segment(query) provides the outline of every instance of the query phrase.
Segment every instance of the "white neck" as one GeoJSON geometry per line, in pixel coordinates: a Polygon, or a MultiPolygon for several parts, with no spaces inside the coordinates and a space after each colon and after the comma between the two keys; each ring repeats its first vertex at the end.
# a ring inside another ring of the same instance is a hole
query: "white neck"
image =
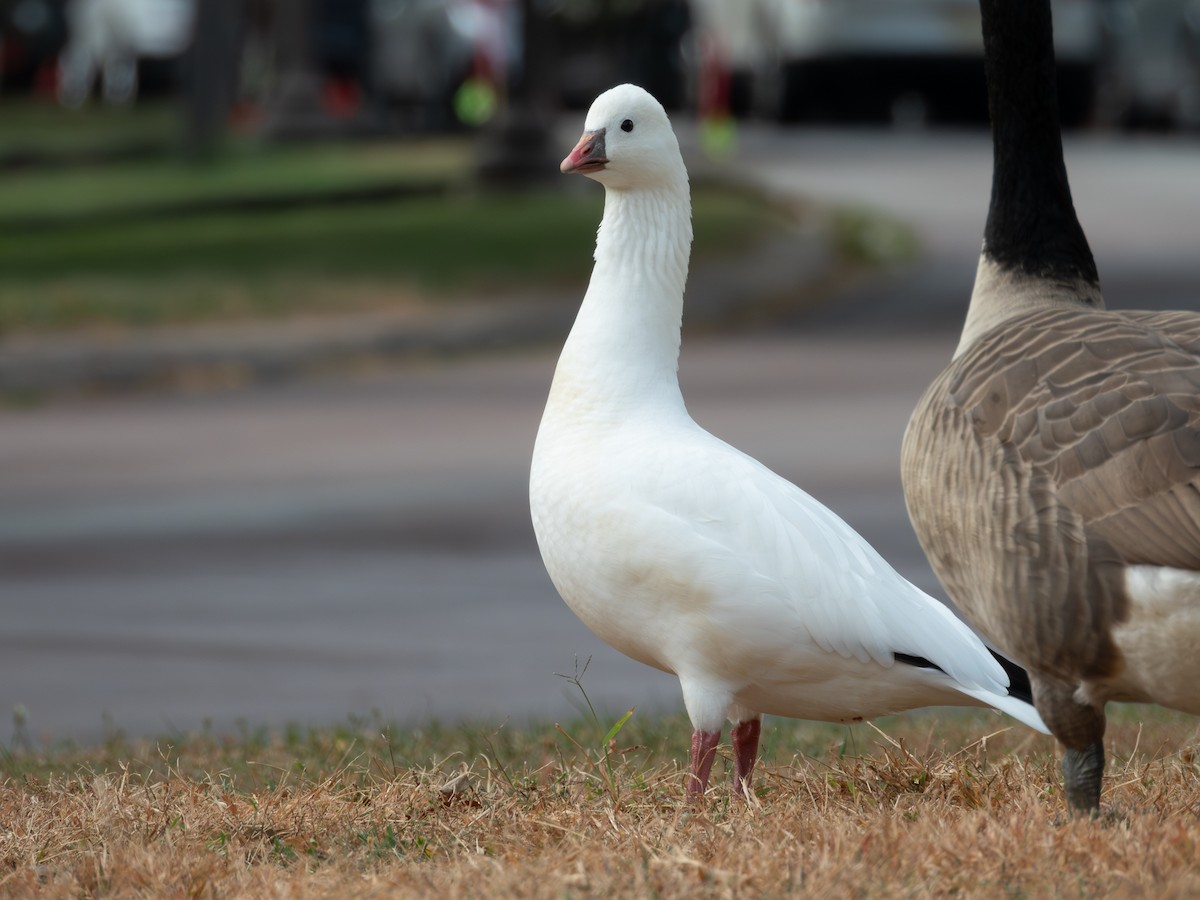
{"type": "Polygon", "coordinates": [[[685,173],[674,183],[652,190],[606,188],[604,215],[597,236],[595,263],[589,286],[556,370],[551,400],[575,405],[580,398],[588,412],[620,416],[641,405],[684,407],[677,380],[683,300],[692,236],[690,197],[685,173]]]}

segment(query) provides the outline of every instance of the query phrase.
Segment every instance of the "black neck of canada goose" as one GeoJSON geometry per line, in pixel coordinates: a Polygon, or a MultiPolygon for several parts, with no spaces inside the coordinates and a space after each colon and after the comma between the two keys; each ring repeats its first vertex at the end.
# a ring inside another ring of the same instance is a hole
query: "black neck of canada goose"
{"type": "Polygon", "coordinates": [[[1002,266],[1035,276],[1081,278],[1094,284],[1099,281],[1093,257],[1075,212],[1063,156],[1059,119],[1050,3],[1045,0],[982,0],[985,65],[993,132],[994,166],[990,206],[985,232],[985,253],[1002,266]]]}
{"type": "Polygon", "coordinates": [[[963,343],[1014,314],[1071,302],[1090,308],[1104,308],[1095,262],[1075,212],[1063,156],[1059,119],[1050,0],[980,0],[994,159],[992,187],[979,270],[963,343]]]}

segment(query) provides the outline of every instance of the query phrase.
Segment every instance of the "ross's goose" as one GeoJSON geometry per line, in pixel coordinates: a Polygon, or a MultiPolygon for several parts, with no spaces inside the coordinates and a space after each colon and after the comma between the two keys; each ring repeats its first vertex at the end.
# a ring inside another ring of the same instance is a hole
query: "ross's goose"
{"type": "Polygon", "coordinates": [[[584,173],[606,187],[591,281],[557,366],[532,458],[530,496],[533,525],[546,568],[565,602],[599,637],[634,659],[678,676],[693,729],[688,796],[704,792],[725,718],[731,719],[737,791],[745,790],[755,761],[762,713],[848,723],[926,705],[991,705],[1043,730],[1031,705],[1008,694],[1009,676],[976,636],[942,605],[903,579],[850,527],[804,492],[698,426],[686,411],[677,378],[683,296],[692,236],[688,177],[668,117],[654,98],[637,86],[623,85],[603,93],[589,109],[583,136],[561,166],[563,173],[584,173]]]}
{"type": "Polygon", "coordinates": [[[927,390],[905,431],[902,470],[910,517],[934,570],[969,620],[1014,659],[1029,667],[1036,707],[1065,748],[1063,767],[1067,799],[1073,810],[1090,811],[1100,806],[1106,701],[1146,701],[1200,714],[1200,314],[1105,311],[1093,257],[1075,213],[1063,159],[1057,108],[1050,0],[982,0],[983,26],[994,149],[993,184],[982,252],[960,343],[952,361],[927,390]]]}

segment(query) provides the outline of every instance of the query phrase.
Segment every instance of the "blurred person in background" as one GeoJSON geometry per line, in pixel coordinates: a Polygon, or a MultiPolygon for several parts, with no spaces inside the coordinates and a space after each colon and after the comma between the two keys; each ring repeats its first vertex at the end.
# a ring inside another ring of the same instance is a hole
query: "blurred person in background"
{"type": "Polygon", "coordinates": [[[58,99],[64,106],[77,107],[89,98],[98,75],[104,102],[121,106],[133,102],[138,92],[138,61],[143,58],[164,59],[179,57],[190,43],[195,17],[195,0],[68,0],[66,7],[67,43],[60,57],[58,72],[58,99]]]}

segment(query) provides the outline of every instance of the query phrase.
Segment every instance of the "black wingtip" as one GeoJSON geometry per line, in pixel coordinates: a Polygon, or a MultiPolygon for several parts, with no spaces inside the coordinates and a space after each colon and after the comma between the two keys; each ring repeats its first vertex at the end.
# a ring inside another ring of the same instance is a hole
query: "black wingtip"
{"type": "Polygon", "coordinates": [[[896,662],[905,664],[920,668],[933,669],[944,673],[944,669],[927,659],[923,657],[897,652],[896,651],[893,655],[896,662]]]}
{"type": "Polygon", "coordinates": [[[1028,674],[1024,668],[993,650],[988,650],[1005,671],[1009,678],[1009,695],[1032,705],[1033,701],[1031,684],[1028,674]]]}
{"type": "MultiPolygon", "coordinates": [[[[1009,696],[1033,705],[1031,681],[1025,669],[990,648],[989,651],[1009,677],[1009,696]]],[[[945,672],[942,668],[926,658],[908,654],[897,652],[893,656],[897,662],[920,668],[926,668],[945,672]]]]}

